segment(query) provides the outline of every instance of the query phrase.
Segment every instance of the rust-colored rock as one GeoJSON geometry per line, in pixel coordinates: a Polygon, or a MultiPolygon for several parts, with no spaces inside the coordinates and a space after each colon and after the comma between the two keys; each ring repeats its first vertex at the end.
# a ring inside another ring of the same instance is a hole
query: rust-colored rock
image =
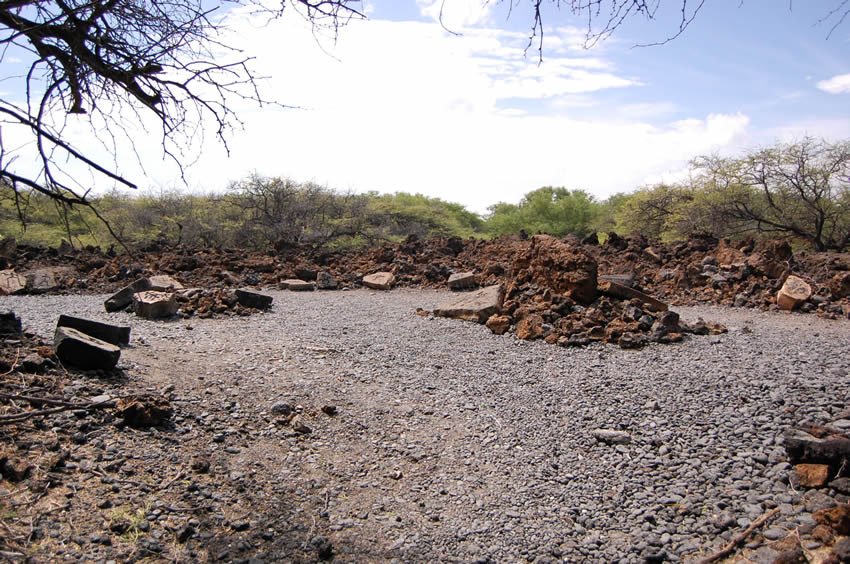
{"type": "Polygon", "coordinates": [[[531,240],[531,244],[526,255],[518,257],[514,262],[513,269],[516,274],[514,285],[529,283],[550,289],[554,293],[568,297],[580,303],[589,304],[597,297],[597,262],[579,247],[572,247],[553,237],[546,235],[536,235],[531,240]]]}
{"type": "Polygon", "coordinates": [[[830,465],[822,464],[817,464],[804,463],[795,465],[794,469],[798,477],[800,485],[805,488],[816,488],[824,486],[827,482],[829,478],[830,465]]]}
{"type": "Polygon", "coordinates": [[[816,523],[830,527],[837,535],[850,535],[850,504],[842,504],[831,508],[819,510],[814,513],[813,517],[816,523]]]}
{"type": "Polygon", "coordinates": [[[116,408],[117,415],[122,418],[125,424],[134,428],[146,428],[161,425],[169,420],[173,414],[173,409],[168,400],[162,397],[148,394],[128,397],[119,399],[116,408]]]}
{"type": "Polygon", "coordinates": [[[840,298],[850,297],[850,271],[839,273],[832,277],[829,283],[829,288],[833,296],[833,297],[840,298]]]}
{"type": "Polygon", "coordinates": [[[545,332],[543,327],[544,319],[538,314],[534,313],[525,316],[517,322],[515,332],[517,338],[524,340],[532,340],[537,339],[543,336],[545,332]]]}
{"type": "Polygon", "coordinates": [[[491,330],[491,332],[497,335],[502,335],[510,329],[511,323],[511,316],[494,314],[488,318],[486,324],[487,328],[491,330]]]}

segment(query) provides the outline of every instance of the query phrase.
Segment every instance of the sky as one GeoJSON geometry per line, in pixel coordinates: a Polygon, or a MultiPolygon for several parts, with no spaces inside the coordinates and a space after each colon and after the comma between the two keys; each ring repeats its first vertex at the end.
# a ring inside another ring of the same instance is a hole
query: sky
{"type": "MultiPolygon", "coordinates": [[[[195,153],[182,181],[176,168],[160,154],[156,129],[132,134],[140,159],[118,159],[121,170],[150,190],[170,189],[218,191],[252,173],[316,182],[337,190],[420,193],[463,204],[481,214],[498,201],[517,203],[526,192],[548,185],[586,190],[599,199],[656,182],[686,179],[689,158],[715,152],[728,155],[808,135],[836,140],[850,138],[850,21],[830,32],[834,19],[819,23],[839,0],[709,0],[682,36],[664,45],[640,46],[664,40],[677,30],[677,11],[659,12],[657,21],[629,20],[610,37],[586,50],[583,23],[564,10],[544,13],[543,61],[534,47],[526,52],[533,17],[524,1],[508,13],[509,3],[468,0],[372,0],[363,7],[369,18],[348,23],[335,37],[313,28],[293,9],[270,22],[239,8],[226,13],[227,41],[252,57],[264,97],[292,107],[237,105],[245,127],[229,135],[229,155],[209,135],[195,140],[195,153]]],[[[70,134],[88,144],[84,127],[70,134]]],[[[667,8],[680,8],[679,0],[665,0],[667,8]]]]}

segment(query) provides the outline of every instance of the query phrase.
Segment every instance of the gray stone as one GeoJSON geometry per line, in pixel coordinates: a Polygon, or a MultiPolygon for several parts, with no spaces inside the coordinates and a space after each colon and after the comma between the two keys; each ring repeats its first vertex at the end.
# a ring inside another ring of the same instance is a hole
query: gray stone
{"type": "Polygon", "coordinates": [[[477,280],[474,272],[469,271],[467,272],[452,273],[448,280],[448,285],[451,290],[461,290],[473,288],[477,286],[477,280]]]}
{"type": "Polygon", "coordinates": [[[591,433],[594,438],[601,442],[608,444],[628,444],[631,442],[631,438],[629,434],[625,432],[609,429],[594,429],[591,433]]]}
{"type": "Polygon", "coordinates": [[[246,307],[265,310],[271,307],[273,301],[273,297],[268,295],[259,293],[249,289],[242,288],[235,291],[236,296],[239,304],[246,307]]]}
{"type": "Polygon", "coordinates": [[[336,279],[329,273],[325,271],[317,272],[316,281],[316,285],[319,290],[333,290],[338,288],[338,283],[336,279]]]}
{"type": "Polygon", "coordinates": [[[371,289],[384,290],[390,290],[395,283],[395,276],[389,272],[378,272],[363,277],[363,285],[371,289]]]}
{"type": "Polygon", "coordinates": [[[599,292],[615,297],[623,299],[638,299],[645,305],[646,309],[657,312],[666,312],[668,309],[668,305],[640,291],[615,282],[603,279],[597,285],[599,292]]]}
{"type": "Polygon", "coordinates": [[[118,326],[80,318],[70,316],[62,314],[58,319],[57,326],[74,328],[92,337],[96,338],[114,345],[129,344],[130,334],[131,327],[127,326],[118,326]]]}
{"type": "Polygon", "coordinates": [[[291,291],[312,291],[316,289],[314,282],[309,282],[298,279],[288,279],[281,282],[281,289],[287,289],[291,291]]]}
{"type": "Polygon", "coordinates": [[[59,326],[56,330],[54,337],[54,350],[59,360],[64,364],[86,370],[104,369],[108,370],[114,368],[119,360],[121,351],[119,347],[95,338],[73,328],[59,326]]]}
{"type": "Polygon", "coordinates": [[[148,278],[150,285],[150,290],[165,292],[171,292],[184,289],[184,286],[179,282],[170,276],[166,275],[156,275],[148,278]]]}
{"type": "Polygon", "coordinates": [[[133,297],[136,293],[148,290],[152,287],[148,278],[140,278],[131,284],[123,288],[116,293],[103,303],[107,312],[113,312],[121,310],[133,303],[133,297]]]}
{"type": "Polygon", "coordinates": [[[0,295],[9,295],[18,293],[25,290],[27,282],[25,276],[16,273],[12,270],[2,270],[0,273],[0,295]]]}
{"type": "Polygon", "coordinates": [[[134,310],[137,316],[149,319],[155,319],[173,316],[178,311],[178,304],[174,294],[149,290],[133,294],[133,304],[134,310]]]}
{"type": "Polygon", "coordinates": [[[500,284],[486,287],[472,293],[465,294],[438,306],[434,311],[435,316],[452,318],[485,323],[490,316],[500,312],[504,298],[504,288],[500,284]]]}
{"type": "Polygon", "coordinates": [[[67,275],[70,269],[61,267],[49,267],[30,271],[25,274],[27,283],[27,290],[32,293],[45,293],[56,289],[59,285],[56,275],[67,275]]]}

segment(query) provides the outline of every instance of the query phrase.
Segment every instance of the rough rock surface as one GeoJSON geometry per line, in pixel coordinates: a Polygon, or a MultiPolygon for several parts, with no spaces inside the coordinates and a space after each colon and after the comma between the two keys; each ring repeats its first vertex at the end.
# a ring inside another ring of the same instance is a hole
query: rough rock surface
{"type": "Polygon", "coordinates": [[[379,272],[370,274],[363,277],[363,285],[371,289],[384,290],[389,290],[395,285],[395,276],[390,272],[379,272]]]}
{"type": "Polygon", "coordinates": [[[119,347],[92,337],[76,329],[60,326],[55,329],[54,344],[54,351],[59,360],[66,365],[86,370],[110,370],[115,367],[120,357],[121,351],[119,347]]]}
{"type": "Polygon", "coordinates": [[[492,316],[499,313],[504,299],[504,289],[500,284],[483,288],[475,292],[461,295],[448,300],[435,307],[434,314],[437,316],[484,323],[492,316]]]}
{"type": "MultiPolygon", "coordinates": [[[[164,323],[137,318],[126,312],[104,313],[99,296],[9,296],[0,298],[0,307],[18,311],[27,330],[49,336],[58,310],[109,323],[132,323],[137,346],[124,351],[119,367],[124,376],[94,379],[76,374],[20,375],[0,380],[4,392],[54,395],[76,405],[143,392],[165,395],[174,411],[167,427],[141,432],[123,427],[113,409],[77,409],[31,419],[18,426],[4,465],[26,479],[2,482],[4,504],[17,503],[15,513],[3,512],[3,550],[26,553],[35,560],[310,561],[331,553],[337,561],[539,561],[600,562],[694,561],[715,551],[773,507],[781,510],[763,531],[753,535],[739,554],[753,562],[770,550],[777,531],[799,531],[807,551],[827,541],[814,538],[815,513],[846,501],[848,494],[832,489],[805,492],[793,487],[783,441],[786,428],[805,421],[828,425],[845,410],[850,396],[848,324],[804,315],[785,315],[733,308],[680,308],[681,323],[694,325],[699,317],[726,322],[729,333],[632,351],[594,344],[582,349],[566,349],[494,334],[481,325],[410,314],[416,306],[433,308],[450,294],[402,289],[391,292],[271,292],[278,307],[262,315],[164,323]],[[591,436],[594,428],[628,432],[629,444],[604,444],[591,436]],[[333,417],[321,408],[336,405],[333,417]]],[[[19,401],[0,403],[4,415],[50,407],[19,401]]],[[[16,346],[0,349],[2,362],[14,362],[16,346]]],[[[828,513],[822,519],[841,525],[841,515],[828,513]]]]}

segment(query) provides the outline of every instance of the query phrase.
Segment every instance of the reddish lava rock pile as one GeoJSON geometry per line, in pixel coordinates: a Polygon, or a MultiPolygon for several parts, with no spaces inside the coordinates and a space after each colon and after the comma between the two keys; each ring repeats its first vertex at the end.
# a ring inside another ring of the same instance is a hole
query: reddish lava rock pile
{"type": "Polygon", "coordinates": [[[172,275],[186,286],[205,289],[180,305],[188,314],[248,313],[236,311],[230,289],[241,286],[277,286],[286,279],[315,280],[322,272],[333,276],[342,288],[360,286],[364,275],[380,271],[393,272],[398,287],[444,287],[449,276],[454,272],[474,271],[479,285],[502,284],[507,291],[503,311],[487,325],[500,334],[512,327],[520,338],[541,338],[550,342],[573,345],[597,341],[614,342],[626,347],[679,340],[684,332],[716,332],[722,328],[707,325],[683,326],[675,314],[650,305],[644,300],[597,292],[600,281],[608,278],[672,305],[719,304],[739,307],[776,308],[776,293],[791,273],[809,283],[814,292],[798,309],[831,318],[850,318],[850,254],[794,252],[788,242],[743,240],[735,243],[701,236],[668,245],[638,237],[623,238],[611,233],[603,245],[593,238],[505,237],[489,241],[440,238],[421,240],[411,236],[404,242],[349,252],[325,251],[304,247],[265,252],[246,252],[241,250],[172,248],[129,255],[107,256],[94,249],[65,252],[18,246],[16,256],[7,258],[7,266],[19,273],[64,268],[53,291],[112,291],[141,276],[163,273],[172,275]]]}

